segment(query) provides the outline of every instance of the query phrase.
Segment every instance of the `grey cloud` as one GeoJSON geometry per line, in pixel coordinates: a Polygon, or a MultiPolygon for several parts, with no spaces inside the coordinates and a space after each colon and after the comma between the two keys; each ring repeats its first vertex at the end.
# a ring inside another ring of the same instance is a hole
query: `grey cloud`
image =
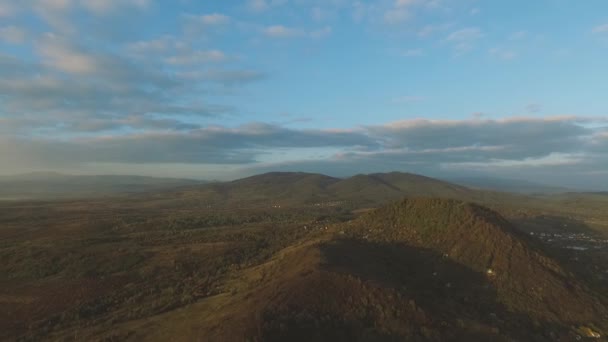
{"type": "MultiPolygon", "coordinates": [[[[109,137],[76,139],[70,141],[18,139],[6,140],[2,143],[6,154],[29,156],[29,160],[46,161],[50,163],[62,162],[79,163],[97,162],[120,163],[165,163],[244,164],[256,162],[255,157],[277,148],[330,147],[346,147],[354,145],[376,145],[365,134],[354,132],[332,132],[317,130],[298,131],[272,125],[256,123],[233,129],[218,127],[210,127],[202,129],[191,129],[186,132],[148,133],[109,137]]],[[[178,124],[172,121],[168,124],[178,124]]]]}
{"type": "Polygon", "coordinates": [[[416,120],[369,128],[373,135],[384,137],[387,146],[391,148],[407,148],[414,151],[449,148],[484,147],[501,147],[491,153],[497,158],[502,157],[508,159],[540,156],[552,151],[571,152],[581,148],[584,143],[584,138],[591,134],[591,130],[579,124],[575,118],[551,119],[514,119],[502,120],[480,120],[438,121],[416,120]]]}
{"type": "MultiPolygon", "coordinates": [[[[364,172],[399,170],[442,176],[457,173],[491,173],[497,176],[531,175],[537,177],[546,172],[551,180],[567,182],[569,178],[583,177],[590,182],[605,179],[600,171],[608,169],[608,131],[606,118],[561,117],[540,119],[522,118],[499,120],[424,121],[417,120],[348,130],[303,130],[262,123],[254,123],[234,128],[215,126],[200,128],[195,125],[180,127],[180,121],[133,117],[124,121],[143,120],[135,126],[150,127],[150,132],[119,136],[82,138],[67,140],[12,138],[3,140],[0,155],[3,163],[12,157],[14,163],[52,165],[81,165],[89,163],[157,164],[230,165],[244,173],[268,170],[301,170],[343,175],[364,172]],[[340,151],[329,157],[315,157],[309,160],[297,157],[299,149],[314,149],[340,151]],[[280,151],[291,151],[290,162],[266,164],[264,156],[280,151]]],[[[99,127],[79,127],[80,130],[99,130],[99,127]]],[[[91,126],[105,123],[92,121],[91,126]]],[[[570,181],[579,185],[586,182],[570,181]]]]}
{"type": "Polygon", "coordinates": [[[268,77],[267,74],[252,70],[224,70],[212,69],[202,71],[182,72],[178,73],[178,76],[188,80],[191,80],[201,82],[209,82],[216,83],[227,86],[243,85],[249,83],[263,80],[268,77]]]}

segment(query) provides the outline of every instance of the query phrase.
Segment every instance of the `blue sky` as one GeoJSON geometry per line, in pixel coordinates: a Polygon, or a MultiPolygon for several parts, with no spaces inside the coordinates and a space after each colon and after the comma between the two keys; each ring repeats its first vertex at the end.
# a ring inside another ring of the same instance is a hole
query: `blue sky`
{"type": "Polygon", "coordinates": [[[446,0],[381,0],[377,1],[311,0],[170,1],[150,0],[0,0],[0,173],[13,173],[46,170],[77,173],[120,173],[225,179],[271,170],[303,170],[342,176],[362,172],[397,170],[424,173],[432,176],[483,175],[520,178],[587,188],[605,188],[608,178],[608,100],[608,2],[597,0],[579,2],[560,0],[516,1],[446,0]]]}

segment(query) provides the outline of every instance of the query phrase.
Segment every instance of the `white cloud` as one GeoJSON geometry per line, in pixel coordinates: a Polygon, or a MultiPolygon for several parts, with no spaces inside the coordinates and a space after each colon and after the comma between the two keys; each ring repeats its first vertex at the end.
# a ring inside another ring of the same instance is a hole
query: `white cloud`
{"type": "Polygon", "coordinates": [[[604,25],[595,26],[597,27],[593,28],[592,32],[597,34],[608,33],[608,24],[602,24],[604,25]]]}
{"type": "Polygon", "coordinates": [[[320,7],[316,6],[311,9],[311,18],[315,21],[322,21],[326,19],[329,15],[327,11],[320,7]]]}
{"type": "Polygon", "coordinates": [[[508,39],[514,41],[522,40],[526,38],[529,34],[528,32],[524,30],[520,30],[511,34],[508,39]]]}
{"type": "Polygon", "coordinates": [[[479,39],[484,36],[483,35],[480,29],[472,27],[474,28],[467,28],[456,31],[451,33],[446,39],[447,41],[458,42],[467,42],[479,39]]]}
{"type": "Polygon", "coordinates": [[[165,35],[158,38],[150,40],[145,40],[134,42],[128,44],[127,48],[131,53],[138,54],[146,55],[147,54],[162,53],[166,52],[171,49],[175,49],[181,44],[174,36],[165,35]]]}
{"type": "Polygon", "coordinates": [[[115,10],[119,7],[124,6],[133,7],[141,9],[147,8],[151,0],[80,0],[80,4],[85,8],[94,13],[101,14],[105,14],[115,10]]]}
{"type": "Polygon", "coordinates": [[[249,8],[254,11],[257,12],[261,12],[267,10],[269,7],[268,3],[264,0],[249,0],[248,3],[249,8]]]}
{"type": "Polygon", "coordinates": [[[192,15],[187,15],[188,18],[202,25],[207,26],[211,26],[224,25],[230,22],[231,18],[225,15],[217,13],[211,13],[213,14],[208,14],[196,16],[192,15]]]}
{"type": "Polygon", "coordinates": [[[247,0],[247,6],[251,11],[258,12],[263,12],[268,10],[274,7],[286,4],[288,0],[247,0]]]}
{"type": "Polygon", "coordinates": [[[307,34],[312,38],[322,38],[331,35],[331,34],[333,31],[331,27],[329,26],[325,26],[325,27],[311,31],[307,34]]]}
{"type": "Polygon", "coordinates": [[[213,14],[205,15],[201,16],[201,21],[203,24],[210,25],[220,25],[228,23],[231,19],[227,16],[222,14],[214,13],[213,14]]]}
{"type": "Polygon", "coordinates": [[[43,40],[39,42],[37,48],[38,52],[44,59],[44,63],[58,70],[70,73],[81,74],[88,74],[93,73],[98,69],[99,63],[95,57],[82,51],[80,51],[74,47],[67,41],[53,34],[46,34],[43,40]]]}
{"type": "Polygon", "coordinates": [[[41,7],[47,10],[66,10],[70,8],[73,4],[73,0],[37,0],[36,5],[41,7]]]}
{"type": "Polygon", "coordinates": [[[269,26],[263,29],[264,35],[274,38],[294,38],[298,37],[321,38],[326,37],[332,33],[332,28],[328,26],[318,29],[308,31],[303,29],[298,28],[294,28],[281,25],[276,25],[272,26],[269,26]]]}
{"type": "Polygon", "coordinates": [[[304,31],[300,29],[292,28],[281,25],[276,25],[272,26],[264,28],[264,34],[270,37],[279,38],[288,38],[293,37],[300,36],[304,35],[304,31]]]}
{"type": "Polygon", "coordinates": [[[208,50],[204,51],[196,51],[189,53],[185,53],[169,57],[165,60],[170,64],[177,65],[192,65],[204,63],[215,62],[223,62],[229,59],[227,55],[221,51],[217,50],[208,50]]]}
{"type": "Polygon", "coordinates": [[[425,38],[437,33],[440,32],[448,30],[452,25],[453,24],[447,23],[446,24],[432,25],[427,25],[419,29],[417,33],[417,36],[421,38],[425,38]]]}
{"type": "Polygon", "coordinates": [[[425,55],[424,50],[420,49],[411,49],[404,51],[401,55],[404,57],[420,57],[425,55]]]}
{"type": "Polygon", "coordinates": [[[490,55],[496,58],[504,60],[512,60],[516,58],[517,58],[518,54],[516,51],[506,48],[498,47],[496,47],[489,50],[490,55]]]}
{"type": "Polygon", "coordinates": [[[462,54],[472,49],[478,40],[484,37],[483,33],[480,28],[475,27],[471,27],[458,30],[451,33],[444,40],[452,44],[457,54],[462,54]]]}
{"type": "Polygon", "coordinates": [[[411,18],[410,8],[414,5],[419,3],[419,0],[395,0],[393,6],[384,12],[384,22],[388,24],[393,25],[399,24],[406,21],[411,18]]]}
{"type": "Polygon", "coordinates": [[[384,15],[384,21],[388,24],[394,25],[397,24],[404,22],[410,18],[410,14],[408,10],[405,8],[394,8],[387,10],[384,15]]]}

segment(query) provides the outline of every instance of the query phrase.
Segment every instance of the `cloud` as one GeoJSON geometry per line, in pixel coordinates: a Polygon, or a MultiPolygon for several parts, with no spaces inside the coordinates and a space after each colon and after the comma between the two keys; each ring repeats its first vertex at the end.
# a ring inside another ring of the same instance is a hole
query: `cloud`
{"type": "Polygon", "coordinates": [[[263,33],[267,36],[273,38],[295,38],[299,37],[320,38],[326,37],[332,33],[332,28],[328,26],[319,29],[311,30],[306,30],[298,28],[294,28],[281,25],[272,25],[274,26],[269,26],[263,29],[263,33]]]}
{"type": "MultiPolygon", "coordinates": [[[[231,165],[235,168],[298,168],[326,172],[337,171],[354,173],[363,171],[404,170],[434,174],[475,171],[498,172],[529,169],[534,171],[551,169],[554,174],[569,172],[575,167],[581,172],[594,172],[608,167],[608,118],[594,117],[550,117],[540,118],[518,117],[495,120],[479,118],[459,120],[432,120],[416,119],[350,129],[293,129],[265,123],[253,123],[233,128],[222,126],[199,127],[195,125],[176,127],[180,122],[172,121],[139,123],[151,128],[145,133],[135,133],[107,136],[94,136],[66,139],[26,137],[5,138],[0,156],[12,156],[14,163],[16,156],[21,156],[21,163],[64,163],[75,166],[93,162],[104,163],[161,164],[165,163],[231,165]],[[288,150],[293,160],[276,164],[266,164],[265,156],[288,150]],[[297,155],[307,149],[334,152],[321,157],[303,157],[298,162],[297,155]]],[[[135,117],[126,120],[141,120],[135,117]]]]}
{"type": "Polygon", "coordinates": [[[384,22],[391,25],[394,25],[402,23],[410,19],[412,15],[411,8],[416,5],[426,2],[427,3],[431,3],[431,1],[413,0],[395,0],[392,7],[384,12],[384,22]]]}
{"type": "Polygon", "coordinates": [[[401,54],[404,57],[419,57],[424,56],[425,52],[421,49],[410,49],[405,51],[401,54]]]}
{"type": "Polygon", "coordinates": [[[31,1],[33,8],[49,11],[66,11],[71,10],[77,7],[84,9],[95,14],[105,14],[117,10],[121,7],[128,7],[140,9],[144,9],[148,7],[151,1],[152,0],[36,0],[31,1]]]}
{"type": "Polygon", "coordinates": [[[470,27],[455,31],[449,34],[445,39],[445,41],[453,45],[454,49],[457,54],[462,54],[469,51],[473,48],[477,41],[484,37],[483,33],[480,28],[474,27],[470,27]]]}
{"type": "MultiPolygon", "coordinates": [[[[117,10],[120,6],[127,6],[139,9],[144,9],[148,7],[151,1],[152,0],[80,0],[80,5],[94,13],[101,14],[106,14],[113,11],[117,10]]],[[[65,0],[51,0],[54,1],[67,1],[65,0]]]]}
{"type": "Polygon", "coordinates": [[[578,186],[599,190],[597,184],[604,184],[606,174],[597,172],[608,168],[608,152],[607,118],[563,117],[529,118],[522,117],[497,120],[484,120],[480,118],[461,120],[409,120],[364,128],[367,135],[380,141],[381,148],[364,151],[345,151],[328,160],[309,160],[260,166],[255,171],[276,169],[283,170],[303,170],[347,176],[357,172],[377,172],[399,170],[422,173],[439,177],[459,175],[483,174],[495,177],[519,177],[566,186],[578,186]],[[592,126],[604,126],[601,134],[592,126]]]}
{"type": "Polygon", "coordinates": [[[247,0],[247,6],[251,11],[256,12],[263,12],[277,6],[283,5],[288,1],[286,0],[247,0]]]}
{"type": "Polygon", "coordinates": [[[494,48],[493,48],[488,51],[490,55],[496,58],[508,61],[517,58],[518,54],[517,52],[511,49],[500,47],[496,47],[494,48]]]}
{"type": "Polygon", "coordinates": [[[202,15],[198,17],[199,20],[202,24],[210,26],[215,25],[221,25],[226,24],[230,21],[230,17],[227,16],[222,14],[214,13],[212,14],[202,15]]]}
{"type": "Polygon", "coordinates": [[[268,76],[264,73],[252,70],[217,70],[210,69],[212,70],[186,72],[178,73],[178,76],[182,77],[187,80],[192,80],[200,82],[213,82],[228,86],[242,85],[253,82],[259,81],[264,79],[268,76]]]}
{"type": "Polygon", "coordinates": [[[418,15],[423,11],[429,12],[444,8],[442,4],[439,0],[384,0],[382,1],[354,1],[350,6],[353,20],[358,23],[368,22],[367,23],[395,26],[410,22],[414,23],[418,15]]]}
{"type": "Polygon", "coordinates": [[[229,25],[233,20],[230,16],[218,13],[211,13],[209,14],[196,15],[192,14],[184,14],[182,19],[183,19],[185,26],[187,30],[190,34],[208,34],[212,29],[216,29],[223,28],[229,25]]]}
{"type": "Polygon", "coordinates": [[[446,24],[434,25],[428,25],[424,26],[417,31],[417,36],[421,38],[426,38],[435,34],[439,32],[442,32],[447,30],[453,25],[449,23],[446,24]]]}
{"type": "Polygon", "coordinates": [[[46,64],[61,71],[72,73],[79,73],[84,74],[89,73],[93,73],[100,68],[101,61],[94,56],[75,46],[72,46],[70,42],[49,32],[37,45],[37,49],[40,55],[44,58],[46,64]]]}
{"type": "Polygon", "coordinates": [[[395,25],[404,22],[410,18],[410,12],[405,8],[400,7],[396,7],[388,10],[384,13],[384,21],[388,24],[395,25]]]}
{"type": "Polygon", "coordinates": [[[293,37],[302,36],[305,34],[303,30],[299,29],[291,28],[281,25],[276,25],[272,26],[264,28],[264,35],[275,38],[289,38],[293,37]]]}
{"type": "Polygon", "coordinates": [[[528,37],[529,35],[529,33],[528,32],[524,30],[520,30],[520,31],[515,32],[510,35],[509,35],[508,39],[512,41],[515,41],[522,40],[528,37]]]}
{"type": "Polygon", "coordinates": [[[257,12],[261,12],[267,10],[269,7],[268,3],[264,0],[249,0],[248,3],[249,8],[254,11],[257,12]]]}
{"type": "Polygon", "coordinates": [[[154,132],[121,136],[85,138],[69,141],[46,139],[37,140],[15,139],[3,142],[0,155],[24,155],[23,163],[28,163],[44,161],[48,163],[67,163],[71,165],[94,162],[125,163],[162,163],[245,164],[254,163],[258,157],[268,152],[268,148],[278,149],[288,148],[343,147],[358,145],[372,146],[376,144],[363,134],[358,132],[341,132],[317,130],[293,130],[269,124],[255,123],[235,128],[210,127],[182,132],[154,132]]]}
{"type": "Polygon", "coordinates": [[[208,50],[204,51],[196,51],[189,53],[171,56],[166,59],[167,63],[175,65],[190,65],[213,62],[214,63],[227,61],[229,59],[224,52],[217,50],[208,50]]]}
{"type": "Polygon", "coordinates": [[[315,6],[310,10],[311,14],[311,18],[315,21],[319,22],[327,19],[330,15],[326,10],[318,6],[315,6]]]}
{"type": "Polygon", "coordinates": [[[608,33],[608,24],[602,24],[604,25],[599,25],[593,28],[592,31],[593,33],[597,34],[601,34],[608,33]]]}

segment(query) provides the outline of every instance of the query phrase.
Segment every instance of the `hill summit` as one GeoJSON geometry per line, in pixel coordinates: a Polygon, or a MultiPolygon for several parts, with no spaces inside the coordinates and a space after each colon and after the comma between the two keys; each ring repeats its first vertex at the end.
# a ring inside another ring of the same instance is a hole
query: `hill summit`
{"type": "Polygon", "coordinates": [[[558,263],[545,255],[540,247],[514,228],[508,221],[495,212],[479,205],[452,200],[438,199],[407,199],[374,211],[360,218],[354,225],[359,234],[365,234],[366,239],[370,241],[393,243],[398,241],[419,247],[427,248],[480,274],[484,274],[497,293],[498,298],[510,309],[534,315],[550,321],[575,321],[579,319],[592,320],[597,313],[595,310],[597,301],[589,296],[586,289],[570,274],[560,267],[558,263]]]}

